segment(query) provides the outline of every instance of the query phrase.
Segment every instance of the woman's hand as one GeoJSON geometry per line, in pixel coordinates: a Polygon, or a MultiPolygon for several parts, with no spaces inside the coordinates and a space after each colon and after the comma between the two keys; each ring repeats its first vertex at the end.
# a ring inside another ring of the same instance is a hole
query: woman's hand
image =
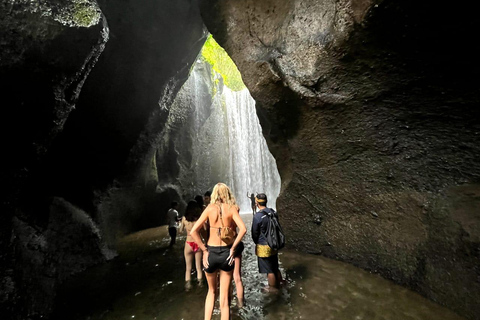
{"type": "Polygon", "coordinates": [[[203,265],[206,270],[209,266],[208,259],[209,254],[208,250],[204,250],[206,251],[203,251],[203,265]]]}
{"type": "Polygon", "coordinates": [[[233,264],[235,257],[234,258],[235,250],[233,247],[230,250],[230,255],[227,257],[228,265],[232,266],[231,265],[233,264]]]}

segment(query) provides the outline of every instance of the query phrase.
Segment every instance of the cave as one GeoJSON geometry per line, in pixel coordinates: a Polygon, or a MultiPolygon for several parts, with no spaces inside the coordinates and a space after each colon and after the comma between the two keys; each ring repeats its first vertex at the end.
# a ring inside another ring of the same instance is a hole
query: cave
{"type": "MultiPolygon", "coordinates": [[[[163,224],[171,200],[187,200],[210,186],[211,180],[195,191],[179,178],[195,174],[178,165],[180,159],[194,169],[195,142],[208,133],[191,138],[174,129],[181,121],[210,111],[192,110],[192,98],[181,91],[191,78],[205,42],[213,37],[235,64],[252,99],[265,142],[278,169],[278,196],[275,203],[291,250],[298,250],[307,259],[318,256],[346,263],[398,284],[467,319],[478,319],[480,292],[480,143],[479,90],[477,84],[479,66],[474,43],[476,32],[473,5],[442,6],[432,1],[368,0],[290,0],[286,1],[188,0],[146,2],[101,0],[37,1],[5,1],[1,3],[0,67],[4,112],[2,119],[2,212],[0,223],[0,313],[3,319],[46,319],[56,310],[55,302],[64,283],[85,272],[119,259],[120,240],[130,234],[163,224]]],[[[204,65],[198,74],[215,74],[204,65]]],[[[237,198],[246,198],[244,192],[261,190],[238,190],[237,198]]]]}

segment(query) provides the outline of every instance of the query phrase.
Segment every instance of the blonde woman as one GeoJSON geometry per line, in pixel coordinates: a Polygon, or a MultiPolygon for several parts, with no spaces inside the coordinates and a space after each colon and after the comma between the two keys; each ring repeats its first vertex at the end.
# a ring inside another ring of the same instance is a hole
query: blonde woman
{"type": "Polygon", "coordinates": [[[239,208],[233,195],[229,187],[222,183],[218,183],[214,188],[211,195],[211,201],[195,224],[191,230],[191,235],[203,253],[203,263],[208,285],[208,291],[205,303],[205,320],[211,320],[214,306],[217,283],[217,276],[219,273],[220,289],[220,295],[219,299],[220,303],[221,320],[226,320],[230,319],[229,293],[234,267],[235,255],[235,251],[246,232],[246,227],[239,214],[239,208]],[[232,228],[238,227],[238,233],[233,244],[229,245],[220,238],[220,232],[223,225],[232,228]],[[207,245],[202,244],[199,231],[207,220],[211,229],[207,245]]]}

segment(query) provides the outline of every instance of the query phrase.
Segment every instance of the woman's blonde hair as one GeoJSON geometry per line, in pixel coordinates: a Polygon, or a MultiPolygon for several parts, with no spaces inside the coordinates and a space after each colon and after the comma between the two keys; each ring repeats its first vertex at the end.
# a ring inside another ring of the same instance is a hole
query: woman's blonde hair
{"type": "Polygon", "coordinates": [[[222,203],[228,204],[229,205],[238,207],[234,196],[230,189],[226,184],[222,183],[217,183],[213,189],[211,196],[211,204],[222,203]]]}

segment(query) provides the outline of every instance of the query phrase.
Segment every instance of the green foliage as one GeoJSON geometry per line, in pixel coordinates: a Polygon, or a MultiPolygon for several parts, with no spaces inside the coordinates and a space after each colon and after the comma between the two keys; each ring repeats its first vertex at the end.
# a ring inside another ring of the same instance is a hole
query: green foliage
{"type": "Polygon", "coordinates": [[[66,3],[60,6],[60,5],[53,10],[48,10],[52,12],[54,20],[61,23],[63,25],[75,27],[89,27],[98,24],[101,17],[101,13],[100,9],[95,1],[91,0],[71,0],[66,3]]]}
{"type": "Polygon", "coordinates": [[[80,2],[75,2],[73,10],[73,15],[72,20],[76,22],[77,25],[85,27],[88,27],[97,23],[100,17],[100,14],[94,6],[88,2],[84,2],[78,1],[80,2]]]}
{"type": "Polygon", "coordinates": [[[217,72],[223,77],[225,85],[234,91],[239,91],[245,88],[241,75],[234,63],[222,47],[213,39],[212,35],[210,35],[204,45],[202,49],[202,55],[205,60],[212,65],[213,69],[217,72]]]}

